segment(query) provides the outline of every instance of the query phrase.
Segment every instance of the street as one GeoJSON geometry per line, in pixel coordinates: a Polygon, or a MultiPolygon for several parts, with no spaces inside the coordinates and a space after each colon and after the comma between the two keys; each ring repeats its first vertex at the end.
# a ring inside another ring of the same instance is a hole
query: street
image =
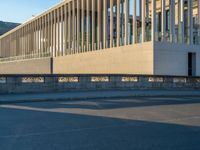
{"type": "Polygon", "coordinates": [[[0,150],[199,150],[200,146],[200,97],[180,97],[145,97],[123,98],[114,98],[82,100],[74,100],[47,102],[37,102],[2,104],[0,106],[0,150]]]}

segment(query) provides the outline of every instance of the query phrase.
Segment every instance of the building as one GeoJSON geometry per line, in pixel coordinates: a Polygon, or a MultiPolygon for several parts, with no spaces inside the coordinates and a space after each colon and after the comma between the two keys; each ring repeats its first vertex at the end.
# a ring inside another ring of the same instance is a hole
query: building
{"type": "Polygon", "coordinates": [[[0,37],[0,74],[123,74],[156,75],[187,76],[200,76],[200,0],[66,0],[28,21],[0,37]]]}

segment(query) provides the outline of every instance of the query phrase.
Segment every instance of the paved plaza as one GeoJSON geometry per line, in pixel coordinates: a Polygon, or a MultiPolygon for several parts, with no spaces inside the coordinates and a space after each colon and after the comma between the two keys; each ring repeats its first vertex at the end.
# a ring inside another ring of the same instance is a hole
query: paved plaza
{"type": "Polygon", "coordinates": [[[198,150],[200,146],[200,97],[186,97],[182,96],[176,97],[160,97],[147,97],[94,99],[86,100],[73,100],[46,102],[13,103],[0,105],[0,150],[198,150]]]}

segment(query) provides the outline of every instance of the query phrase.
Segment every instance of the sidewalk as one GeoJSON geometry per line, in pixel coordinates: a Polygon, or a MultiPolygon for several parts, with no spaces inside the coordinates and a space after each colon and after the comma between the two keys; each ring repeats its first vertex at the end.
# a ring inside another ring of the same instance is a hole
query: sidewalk
{"type": "Polygon", "coordinates": [[[200,96],[200,90],[107,90],[105,91],[82,91],[66,92],[52,93],[48,93],[28,94],[14,94],[0,95],[0,104],[13,103],[29,102],[46,101],[66,100],[77,100],[92,99],[111,98],[123,98],[127,97],[144,96],[200,96]]]}

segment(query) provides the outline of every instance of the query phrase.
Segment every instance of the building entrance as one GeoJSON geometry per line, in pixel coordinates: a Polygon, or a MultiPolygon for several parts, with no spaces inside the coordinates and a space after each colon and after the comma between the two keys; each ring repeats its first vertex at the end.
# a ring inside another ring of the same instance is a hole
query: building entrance
{"type": "Polygon", "coordinates": [[[196,74],[196,53],[188,53],[188,76],[195,76],[196,74]]]}

